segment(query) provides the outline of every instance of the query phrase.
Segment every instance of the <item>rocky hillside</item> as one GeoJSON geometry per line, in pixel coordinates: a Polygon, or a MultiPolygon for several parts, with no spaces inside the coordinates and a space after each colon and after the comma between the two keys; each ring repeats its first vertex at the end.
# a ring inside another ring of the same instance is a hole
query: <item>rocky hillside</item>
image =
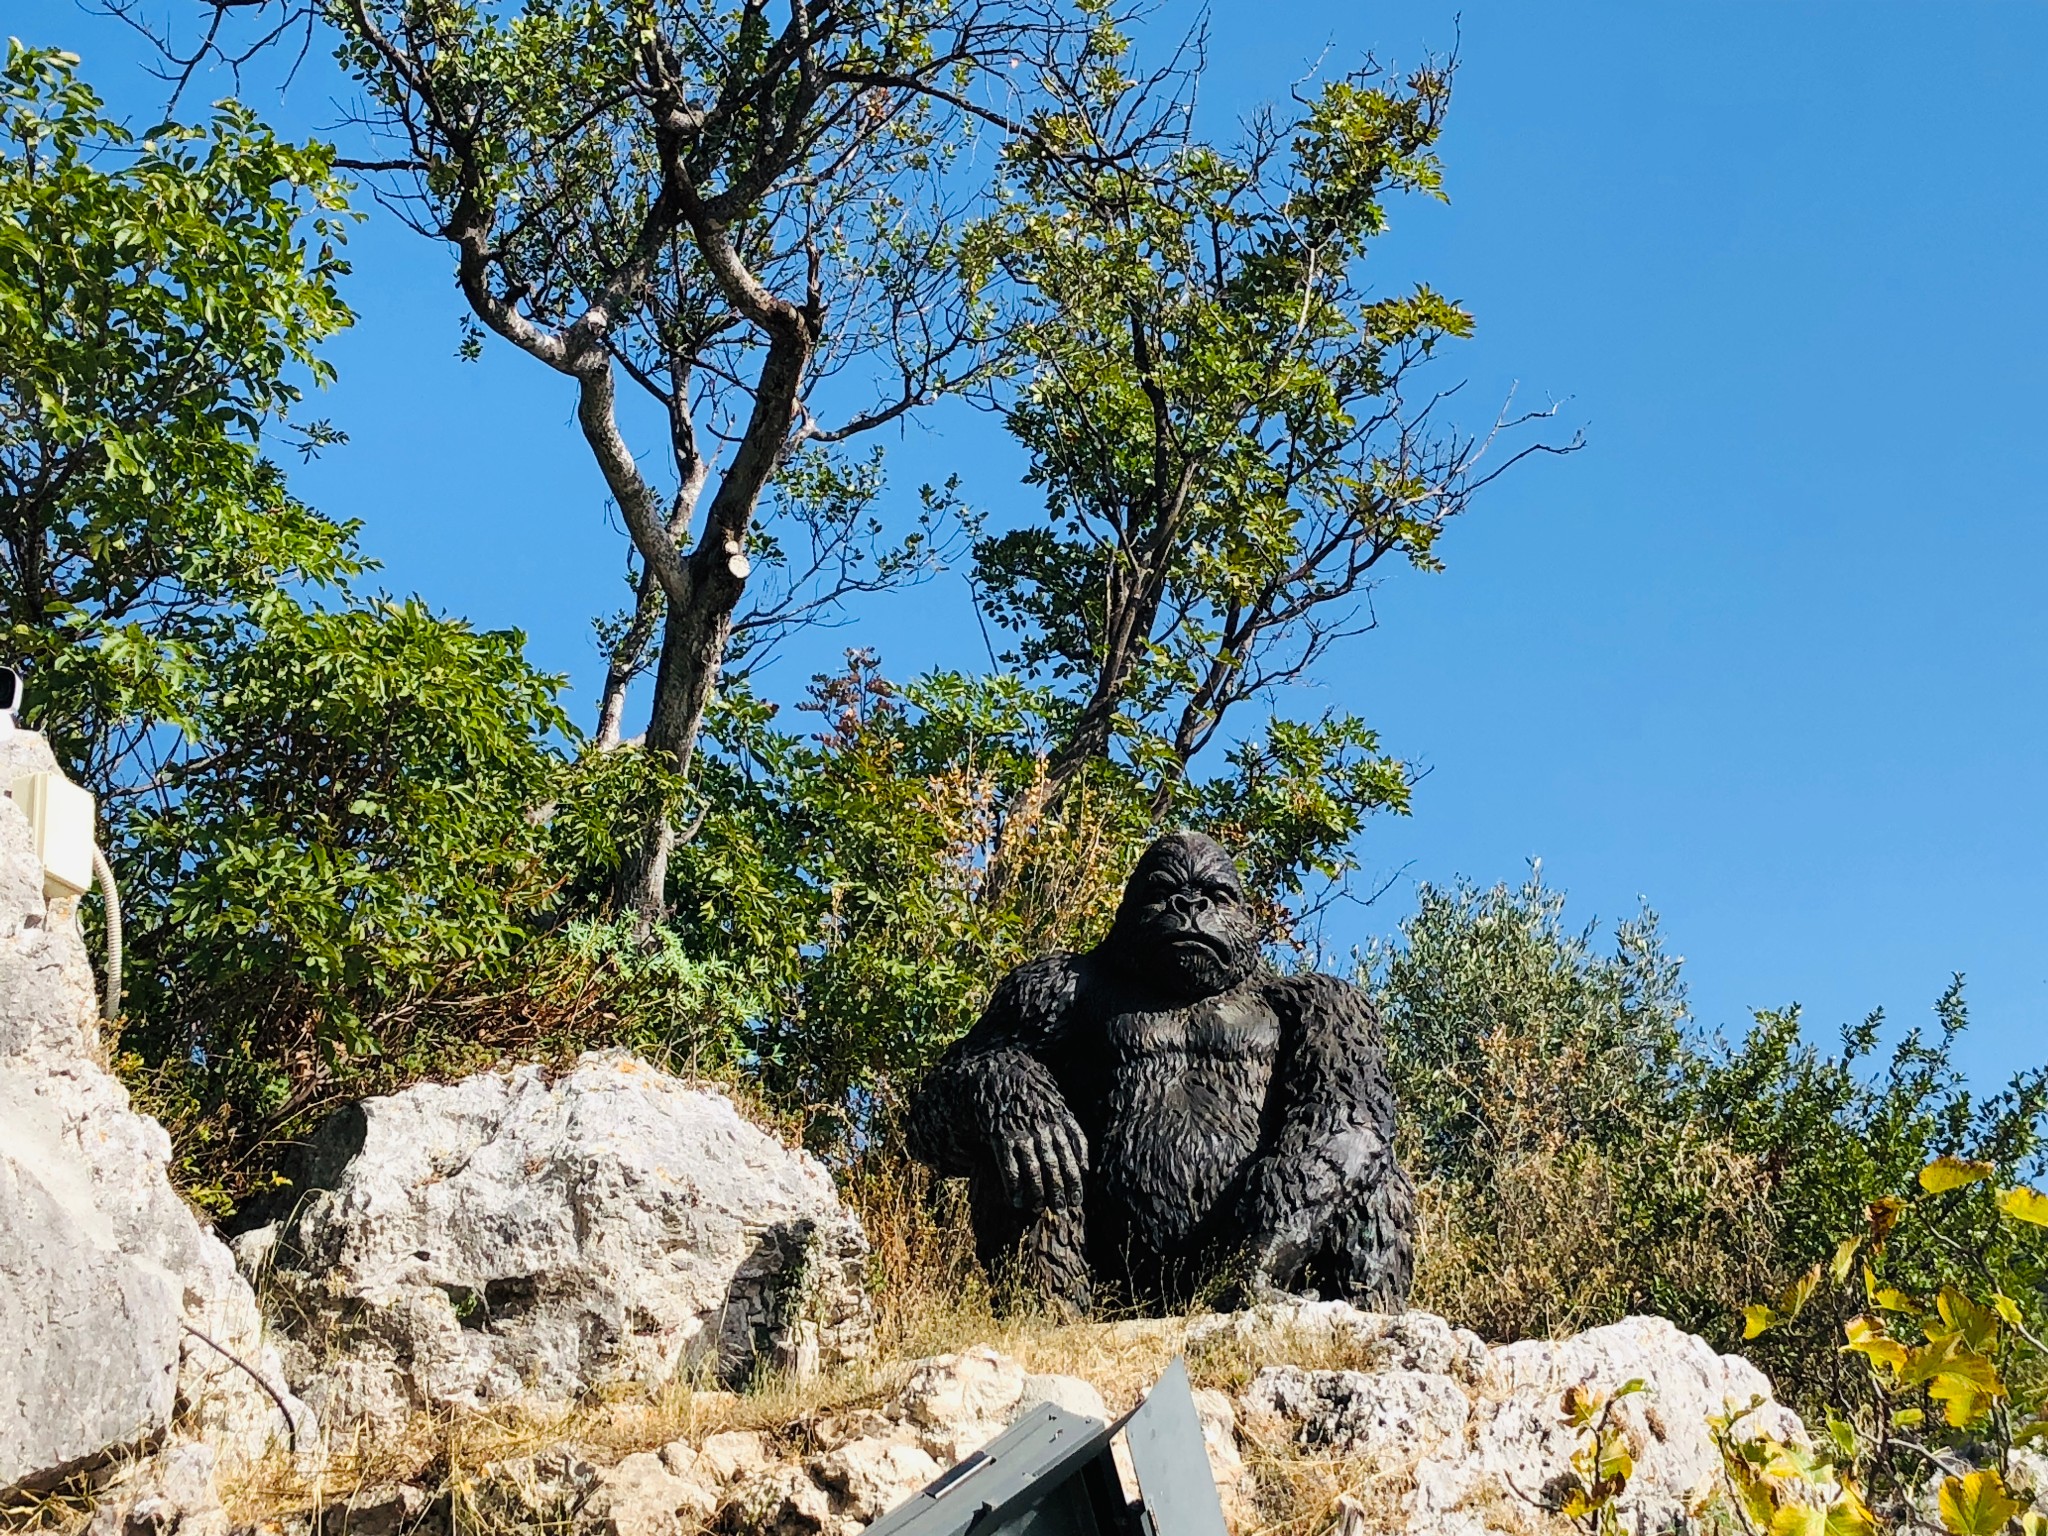
{"type": "MultiPolygon", "coordinates": [[[[592,1056],[556,1079],[526,1067],[365,1102],[334,1119],[309,1147],[285,1218],[224,1246],[179,1202],[166,1177],[169,1142],[99,1063],[92,979],[69,905],[46,901],[24,821],[0,802],[0,1479],[10,1523],[128,1536],[519,1531],[664,1536],[696,1530],[850,1536],[1041,1402],[1102,1419],[1128,1410],[1176,1355],[1189,1362],[1211,1466],[1232,1525],[1242,1531],[1523,1533],[1563,1527],[1598,1437],[1630,1463],[1613,1503],[1628,1530],[1678,1530],[1722,1496],[1714,1421],[1748,1411],[1747,1427],[1798,1444],[1804,1433],[1758,1371],[1655,1318],[1635,1318],[1573,1338],[1491,1346],[1427,1313],[1375,1316],[1338,1303],[1302,1303],[1231,1315],[1062,1325],[961,1314],[945,1352],[901,1360],[877,1343],[865,1237],[822,1166],[745,1120],[729,1101],[624,1056],[592,1056]]],[[[34,738],[15,737],[0,778],[36,765],[34,738]]]]}

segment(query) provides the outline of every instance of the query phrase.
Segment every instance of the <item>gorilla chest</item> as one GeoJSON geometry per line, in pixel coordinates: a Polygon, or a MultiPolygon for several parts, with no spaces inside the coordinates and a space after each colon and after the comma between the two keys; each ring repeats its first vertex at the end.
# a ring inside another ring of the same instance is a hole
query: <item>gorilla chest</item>
{"type": "Polygon", "coordinates": [[[1244,987],[1180,1009],[1116,1013],[1106,1022],[1109,1074],[1100,1088],[1102,1111],[1093,1156],[1100,1194],[1117,1206],[1155,1247],[1171,1250],[1206,1217],[1257,1148],[1279,1039],[1278,1019],[1258,991],[1244,987]]]}

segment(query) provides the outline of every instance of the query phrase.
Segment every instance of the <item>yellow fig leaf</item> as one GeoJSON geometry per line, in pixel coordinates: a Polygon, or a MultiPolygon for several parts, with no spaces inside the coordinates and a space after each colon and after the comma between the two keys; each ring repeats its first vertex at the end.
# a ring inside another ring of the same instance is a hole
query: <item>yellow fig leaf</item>
{"type": "Polygon", "coordinates": [[[1996,1293],[1993,1298],[1994,1308],[2002,1319],[2015,1327],[2023,1326],[2023,1316],[2018,1305],[2012,1298],[2001,1293],[1996,1293]]]}
{"type": "Polygon", "coordinates": [[[1903,1372],[1911,1355],[1905,1345],[1887,1334],[1880,1320],[1863,1313],[1845,1323],[1846,1349],[1864,1355],[1874,1363],[1884,1365],[1896,1374],[1903,1372]]]}
{"type": "Polygon", "coordinates": [[[1775,1512],[1768,1528],[1769,1536],[1826,1536],[1826,1511],[1809,1505],[1784,1506],[1775,1512]]]}
{"type": "Polygon", "coordinates": [[[1855,1486],[1845,1480],[1841,1486],[1840,1496],[1827,1510],[1826,1536],[1877,1536],[1877,1522],[1855,1486]]]}
{"type": "Polygon", "coordinates": [[[1939,1510],[1943,1526],[1953,1536],[2001,1536],[2009,1522],[2021,1512],[2023,1506],[2009,1497],[1998,1473],[1988,1467],[1962,1478],[1950,1477],[1944,1480],[1939,1493],[1939,1510]]]}
{"type": "Polygon", "coordinates": [[[1843,1240],[1837,1247],[1829,1265],[1830,1277],[1838,1284],[1844,1281],[1863,1242],[1863,1236],[1859,1234],[1843,1240]]]}
{"type": "Polygon", "coordinates": [[[1782,1321],[1775,1309],[1763,1303],[1753,1303],[1744,1308],[1744,1339],[1752,1339],[1758,1337],[1782,1321]]]}
{"type": "Polygon", "coordinates": [[[2022,1536],[2048,1536],[2048,1516],[2029,1509],[2021,1515],[2022,1536]]]}
{"type": "Polygon", "coordinates": [[[1881,1309],[1904,1315],[1915,1315],[1921,1310],[1919,1305],[1912,1297],[1892,1286],[1878,1286],[1872,1297],[1873,1303],[1881,1309]]]}
{"type": "Polygon", "coordinates": [[[2021,1186],[2000,1191],[1998,1198],[1999,1209],[2008,1217],[2035,1225],[2048,1226],[2048,1196],[2028,1187],[2021,1186]]]}
{"type": "Polygon", "coordinates": [[[1591,1423],[1603,1405],[1602,1396],[1581,1385],[1576,1384],[1566,1389],[1561,1402],[1561,1409],[1566,1419],[1573,1427],[1582,1428],[1591,1423]]]}
{"type": "Polygon", "coordinates": [[[1891,1417],[1892,1426],[1899,1429],[1912,1429],[1924,1424],[1925,1414],[1922,1409],[1916,1407],[1897,1410],[1891,1417]]]}
{"type": "Polygon", "coordinates": [[[1778,1301],[1778,1308],[1784,1315],[1783,1320],[1789,1321],[1797,1317],[1818,1286],[1823,1268],[1817,1263],[1789,1286],[1778,1301]]]}
{"type": "Polygon", "coordinates": [[[1963,1188],[1989,1178],[1997,1171],[1992,1163],[1963,1159],[1944,1155],[1922,1169],[1918,1176],[1918,1181],[1923,1190],[1931,1194],[1940,1194],[1963,1188]]]}
{"type": "Polygon", "coordinates": [[[1987,1352],[1995,1348],[1999,1331],[1996,1312],[1951,1287],[1944,1287],[1937,1297],[1937,1311],[1946,1327],[1972,1350],[1987,1352]]]}

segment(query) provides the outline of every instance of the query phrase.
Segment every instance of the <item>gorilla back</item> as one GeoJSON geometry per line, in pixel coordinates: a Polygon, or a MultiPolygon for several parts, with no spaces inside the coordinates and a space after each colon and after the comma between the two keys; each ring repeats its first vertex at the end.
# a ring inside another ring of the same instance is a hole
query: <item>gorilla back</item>
{"type": "Polygon", "coordinates": [[[1329,976],[1277,977],[1261,967],[1259,936],[1231,861],[1210,839],[1182,832],[1158,840],[1133,870],[1112,931],[1087,955],[1053,954],[1019,968],[999,985],[983,1017],[934,1069],[912,1107],[912,1149],[941,1172],[970,1179],[978,1247],[986,1262],[1011,1268],[1027,1290],[1086,1308],[1099,1278],[1131,1303],[1176,1305],[1234,1280],[1249,1293],[1309,1289],[1387,1308],[1405,1302],[1411,1268],[1412,1190],[1393,1158],[1393,1109],[1374,1016],[1363,993],[1329,976]]]}

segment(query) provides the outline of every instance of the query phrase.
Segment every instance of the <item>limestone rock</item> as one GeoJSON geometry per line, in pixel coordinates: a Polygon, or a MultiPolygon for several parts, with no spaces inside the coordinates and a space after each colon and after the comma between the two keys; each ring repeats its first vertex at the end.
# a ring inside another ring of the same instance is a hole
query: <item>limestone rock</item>
{"type": "Polygon", "coordinates": [[[1388,1314],[1365,1312],[1345,1301],[1272,1303],[1248,1310],[1196,1319],[1187,1330],[1189,1350],[1230,1343],[1257,1353],[1279,1349],[1341,1352],[1369,1370],[1402,1369],[1448,1376],[1463,1382],[1476,1382],[1488,1365],[1488,1346],[1475,1334],[1455,1327],[1434,1314],[1417,1311],[1388,1314]]]}
{"type": "Polygon", "coordinates": [[[180,1442],[151,1457],[102,1496],[89,1523],[87,1536],[228,1536],[229,1522],[215,1483],[215,1456],[212,1448],[202,1442],[180,1442]]]}
{"type": "MultiPolygon", "coordinates": [[[[207,1441],[225,1463],[252,1460],[293,1429],[310,1445],[315,1425],[305,1406],[284,1393],[282,1366],[266,1343],[255,1299],[226,1250],[181,1201],[167,1178],[170,1142],[157,1122],[132,1112],[126,1091],[99,1061],[96,985],[69,899],[46,900],[26,820],[9,800],[0,800],[0,1382],[0,1489],[50,1483],[75,1469],[163,1436],[176,1418],[183,1433],[207,1441]],[[285,1396],[282,1410],[251,1372],[285,1396]]],[[[0,790],[21,774],[55,768],[46,744],[30,732],[0,731],[0,790]]]]}
{"type": "Polygon", "coordinates": [[[630,1455],[603,1475],[601,1483],[583,1509],[579,1526],[603,1536],[680,1536],[698,1529],[718,1508],[718,1491],[693,1468],[679,1474],[674,1468],[675,1458],[652,1452],[630,1455]]]}
{"type": "Polygon", "coordinates": [[[837,1536],[849,1536],[862,1522],[834,1517],[830,1495],[803,1466],[784,1464],[768,1468],[746,1479],[721,1510],[720,1527],[739,1536],[837,1536]]]}
{"type": "Polygon", "coordinates": [[[1690,1529],[1721,1485],[1721,1465],[1708,1420],[1763,1399],[1750,1423],[1759,1431],[1798,1444],[1806,1440],[1795,1414],[1773,1402],[1768,1381],[1746,1360],[1720,1354],[1661,1318],[1634,1318],[1559,1341],[1523,1341],[1484,1351],[1476,1362],[1462,1345],[1443,1352],[1444,1331],[1414,1313],[1386,1320],[1392,1358],[1410,1362],[1369,1370],[1315,1370],[1273,1365],[1259,1372],[1245,1396],[1245,1410],[1279,1421],[1303,1447],[1364,1458],[1399,1496],[1391,1525],[1359,1505],[1345,1514],[1347,1531],[1463,1536],[1541,1528],[1571,1476],[1571,1456],[1585,1438],[1566,1421],[1562,1399],[1572,1387],[1607,1395],[1638,1378],[1645,1389],[1616,1401],[1614,1412],[1635,1464],[1616,1506],[1622,1530],[1652,1532],[1690,1529]]]}
{"type": "Polygon", "coordinates": [[[656,1384],[705,1359],[737,1378],[763,1360],[787,1367],[845,1362],[864,1352],[871,1333],[871,1309],[862,1287],[866,1240],[822,1165],[745,1122],[725,1097],[694,1089],[624,1053],[589,1054],[557,1082],[531,1066],[364,1101],[339,1114],[313,1137],[301,1201],[270,1252],[272,1282],[296,1318],[287,1366],[334,1420],[394,1426],[416,1409],[482,1408],[522,1398],[569,1400],[610,1384],[656,1384]]]}
{"type": "Polygon", "coordinates": [[[887,1439],[862,1439],[817,1458],[809,1466],[811,1474],[830,1496],[834,1513],[867,1525],[936,1479],[945,1468],[921,1447],[887,1439]]]}
{"type": "Polygon", "coordinates": [[[719,1484],[729,1483],[764,1468],[771,1460],[764,1437],[756,1431],[729,1431],[708,1437],[698,1453],[696,1464],[719,1484]]]}
{"type": "Polygon", "coordinates": [[[1626,1525],[1663,1530],[1694,1514],[1719,1484],[1722,1463],[1707,1420],[1760,1398],[1766,1403],[1748,1422],[1758,1432],[1803,1445],[1806,1432],[1792,1411],[1775,1404],[1767,1377],[1741,1357],[1725,1356],[1663,1318],[1637,1317],[1558,1341],[1522,1341],[1491,1350],[1470,1448],[1460,1459],[1426,1461],[1415,1469],[1418,1508],[1450,1508],[1466,1489],[1491,1484],[1536,1493],[1564,1474],[1579,1436],[1565,1425],[1558,1410],[1561,1395],[1574,1385],[1609,1395],[1630,1380],[1642,1379],[1646,1390],[1619,1400],[1615,1414],[1625,1431],[1636,1469],[1616,1506],[1626,1525]]]}
{"type": "Polygon", "coordinates": [[[1227,1394],[1212,1388],[1197,1388],[1191,1393],[1203,1434],[1204,1447],[1226,1518],[1233,1528],[1248,1527],[1257,1491],[1256,1479],[1244,1463],[1238,1441],[1238,1421],[1234,1406],[1227,1394]]]}
{"type": "Polygon", "coordinates": [[[1289,1366],[1272,1366],[1259,1371],[1246,1397],[1249,1410],[1285,1418],[1304,1447],[1346,1456],[1367,1456],[1383,1463],[1397,1458],[1407,1461],[1461,1446],[1472,1408],[1463,1391],[1446,1375],[1403,1369],[1375,1372],[1306,1370],[1289,1366]]]}

